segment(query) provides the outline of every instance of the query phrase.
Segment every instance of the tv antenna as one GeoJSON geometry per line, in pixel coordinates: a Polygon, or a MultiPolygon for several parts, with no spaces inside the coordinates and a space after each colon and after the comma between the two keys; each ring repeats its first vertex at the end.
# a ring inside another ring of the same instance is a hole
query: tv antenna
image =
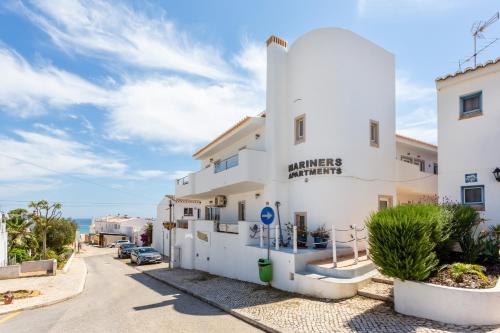
{"type": "MultiPolygon", "coordinates": [[[[477,55],[484,50],[497,41],[500,38],[495,38],[488,44],[482,48],[478,52],[477,47],[477,39],[481,39],[485,38],[483,34],[486,28],[494,23],[499,20],[499,12],[496,12],[489,20],[485,21],[478,21],[473,24],[471,31],[473,37],[474,43],[474,52],[472,56],[466,59],[463,63],[470,61],[473,57],[474,61],[474,69],[477,64],[477,55]]],[[[459,62],[459,66],[461,65],[459,62]]]]}

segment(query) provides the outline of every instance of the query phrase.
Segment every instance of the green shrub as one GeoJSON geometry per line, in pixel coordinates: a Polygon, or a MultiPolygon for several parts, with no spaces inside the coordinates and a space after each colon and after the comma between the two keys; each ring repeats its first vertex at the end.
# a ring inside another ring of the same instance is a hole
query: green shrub
{"type": "Polygon", "coordinates": [[[15,257],[16,263],[22,263],[23,261],[27,261],[31,259],[29,255],[27,250],[23,248],[12,248],[8,253],[9,258],[15,257]]]}
{"type": "MultiPolygon", "coordinates": [[[[59,253],[63,252],[65,246],[70,244],[74,242],[76,235],[77,225],[74,221],[70,219],[61,218],[53,221],[47,232],[47,247],[52,249],[59,253]]],[[[42,239],[43,235],[41,227],[37,225],[35,228],[35,232],[40,239],[40,244],[42,239]]]]}
{"type": "Polygon", "coordinates": [[[382,274],[403,280],[412,280],[421,281],[427,279],[436,268],[439,262],[435,252],[436,246],[448,239],[448,232],[446,228],[449,222],[449,214],[438,206],[433,204],[417,204],[413,205],[402,205],[382,210],[372,215],[368,222],[370,254],[373,261],[379,268],[382,274]]]}
{"type": "Polygon", "coordinates": [[[453,243],[457,241],[460,246],[461,252],[461,260],[466,263],[473,263],[477,262],[479,256],[484,249],[484,242],[479,236],[478,229],[481,223],[483,222],[478,213],[473,207],[459,204],[447,204],[442,207],[451,214],[450,225],[449,224],[450,232],[450,239],[453,243]]]}
{"type": "Polygon", "coordinates": [[[482,241],[483,245],[482,249],[482,253],[481,253],[483,261],[491,264],[500,263],[500,225],[495,226],[490,226],[489,230],[481,232],[480,237],[482,241]]]}
{"type": "Polygon", "coordinates": [[[464,274],[472,274],[477,276],[485,281],[489,281],[488,277],[484,274],[485,268],[479,265],[473,264],[457,263],[449,265],[445,265],[439,269],[441,271],[447,269],[449,270],[453,279],[457,282],[462,282],[464,274]]]}

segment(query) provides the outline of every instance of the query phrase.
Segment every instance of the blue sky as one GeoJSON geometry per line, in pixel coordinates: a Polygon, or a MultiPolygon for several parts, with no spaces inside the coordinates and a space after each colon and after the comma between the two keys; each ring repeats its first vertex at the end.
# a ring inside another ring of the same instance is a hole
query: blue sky
{"type": "MultiPolygon", "coordinates": [[[[474,22],[488,19],[500,8],[498,1],[432,0],[286,1],[119,1],[107,2],[95,1],[4,1],[0,7],[0,210],[7,210],[41,198],[62,202],[65,216],[87,217],[113,213],[147,216],[155,216],[155,206],[164,194],[174,193],[174,179],[199,167],[191,157],[192,152],[242,117],[259,113],[265,106],[265,41],[269,35],[275,34],[291,42],[307,31],[326,26],[347,28],[380,45],[396,56],[397,86],[397,128],[399,133],[436,143],[435,77],[458,70],[458,62],[472,53],[471,27],[474,22]]],[[[482,62],[500,56],[500,41],[478,57],[482,62]]],[[[500,22],[488,28],[481,46],[500,35],[500,22]]]]}

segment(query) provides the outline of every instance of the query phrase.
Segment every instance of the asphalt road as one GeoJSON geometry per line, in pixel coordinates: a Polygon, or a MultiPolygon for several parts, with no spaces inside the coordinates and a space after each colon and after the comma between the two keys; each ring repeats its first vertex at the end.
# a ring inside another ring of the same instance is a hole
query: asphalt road
{"type": "Polygon", "coordinates": [[[147,276],[107,254],[85,258],[88,270],[87,281],[83,293],[71,300],[51,306],[0,317],[0,332],[22,333],[27,332],[104,332],[108,333],[115,332],[231,332],[239,333],[261,331],[207,304],[147,276]]]}

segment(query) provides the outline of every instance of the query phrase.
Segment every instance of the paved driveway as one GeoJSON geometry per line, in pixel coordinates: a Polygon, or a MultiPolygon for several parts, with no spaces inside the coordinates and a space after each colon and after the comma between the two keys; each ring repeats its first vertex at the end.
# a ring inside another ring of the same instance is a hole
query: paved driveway
{"type": "Polygon", "coordinates": [[[48,307],[0,317],[0,332],[106,332],[239,332],[260,332],[257,329],[209,305],[153,279],[112,257],[107,250],[108,254],[85,256],[88,270],[88,276],[84,292],[74,299],[48,307]]]}

